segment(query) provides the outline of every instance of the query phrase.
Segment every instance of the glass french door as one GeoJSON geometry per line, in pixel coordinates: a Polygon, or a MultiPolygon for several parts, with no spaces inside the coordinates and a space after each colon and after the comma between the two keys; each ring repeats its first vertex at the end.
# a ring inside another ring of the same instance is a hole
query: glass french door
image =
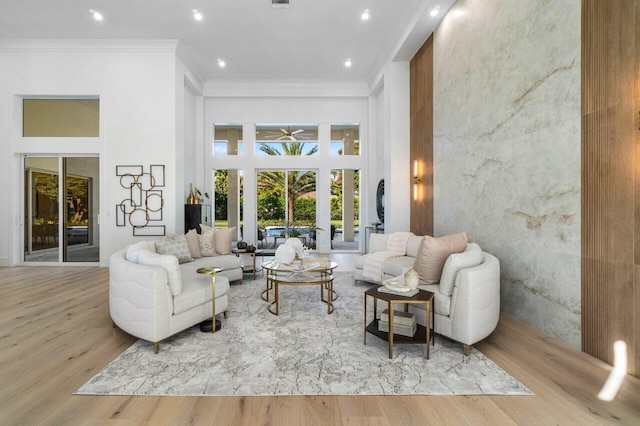
{"type": "Polygon", "coordinates": [[[285,169],[286,170],[263,170],[257,171],[257,211],[258,239],[261,235],[264,237],[266,246],[272,245],[274,247],[288,236],[295,236],[302,237],[309,244],[313,244],[315,240],[316,212],[316,188],[317,172],[313,170],[307,170],[285,169]]]}
{"type": "Polygon", "coordinates": [[[25,157],[24,164],[25,225],[24,230],[24,262],[99,262],[99,231],[97,218],[99,210],[99,157],[57,157],[25,157]]]}
{"type": "Polygon", "coordinates": [[[360,170],[338,169],[333,169],[330,171],[331,187],[331,233],[332,247],[347,250],[359,250],[359,219],[360,215],[359,210],[359,194],[360,170]]]}

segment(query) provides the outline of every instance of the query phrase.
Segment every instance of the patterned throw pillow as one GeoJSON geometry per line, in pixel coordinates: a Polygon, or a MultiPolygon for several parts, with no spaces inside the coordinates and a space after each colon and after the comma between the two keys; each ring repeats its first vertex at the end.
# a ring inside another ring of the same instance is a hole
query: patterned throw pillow
{"type": "Polygon", "coordinates": [[[200,251],[198,234],[195,229],[190,229],[185,236],[190,253],[193,259],[197,259],[202,257],[201,251],[200,251]]]}
{"type": "Polygon", "coordinates": [[[216,255],[214,239],[214,230],[206,231],[202,234],[198,235],[199,245],[200,252],[203,257],[210,257],[216,255]]]}
{"type": "Polygon", "coordinates": [[[172,255],[177,258],[179,263],[185,263],[193,260],[188,247],[186,238],[181,235],[170,238],[166,238],[156,241],[156,249],[158,254],[168,255],[172,255]]]}
{"type": "Polygon", "coordinates": [[[203,235],[207,232],[214,232],[214,243],[215,251],[217,255],[227,255],[232,253],[232,241],[236,231],[236,227],[221,229],[215,229],[203,224],[199,224],[203,235]]]}

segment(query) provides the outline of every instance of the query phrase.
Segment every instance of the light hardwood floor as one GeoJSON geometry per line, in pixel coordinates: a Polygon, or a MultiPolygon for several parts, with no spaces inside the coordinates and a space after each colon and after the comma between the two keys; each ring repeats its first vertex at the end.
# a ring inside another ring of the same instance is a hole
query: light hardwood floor
{"type": "MultiPolygon", "coordinates": [[[[607,365],[503,314],[497,330],[476,348],[535,392],[535,396],[380,396],[200,397],[74,396],[73,392],[132,344],[136,340],[112,326],[108,310],[108,269],[95,267],[16,267],[0,269],[0,424],[50,425],[143,424],[293,425],[320,424],[335,425],[358,424],[388,425],[435,424],[563,424],[572,425],[601,424],[640,424],[640,380],[628,376],[616,400],[611,403],[600,402],[596,396],[610,369],[607,365]]],[[[345,266],[354,255],[338,255],[337,259],[345,266]]]]}

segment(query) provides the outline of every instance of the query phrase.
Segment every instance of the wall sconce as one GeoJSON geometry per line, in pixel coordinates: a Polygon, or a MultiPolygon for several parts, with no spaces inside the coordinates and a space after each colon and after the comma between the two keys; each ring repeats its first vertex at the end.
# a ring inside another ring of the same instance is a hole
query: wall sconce
{"type": "Polygon", "coordinates": [[[418,165],[418,160],[414,160],[413,169],[413,199],[414,201],[418,199],[418,185],[422,183],[422,178],[419,174],[418,165]]]}

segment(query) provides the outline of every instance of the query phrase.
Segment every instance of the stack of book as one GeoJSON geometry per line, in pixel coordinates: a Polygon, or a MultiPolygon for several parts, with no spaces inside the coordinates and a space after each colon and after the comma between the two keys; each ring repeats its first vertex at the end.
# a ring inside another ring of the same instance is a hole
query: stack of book
{"type": "MultiPolygon", "coordinates": [[[[395,334],[411,337],[415,335],[417,329],[417,325],[414,313],[399,311],[394,311],[394,317],[393,326],[395,334]]],[[[389,332],[389,312],[386,308],[382,313],[378,325],[379,331],[389,332]]]]}

